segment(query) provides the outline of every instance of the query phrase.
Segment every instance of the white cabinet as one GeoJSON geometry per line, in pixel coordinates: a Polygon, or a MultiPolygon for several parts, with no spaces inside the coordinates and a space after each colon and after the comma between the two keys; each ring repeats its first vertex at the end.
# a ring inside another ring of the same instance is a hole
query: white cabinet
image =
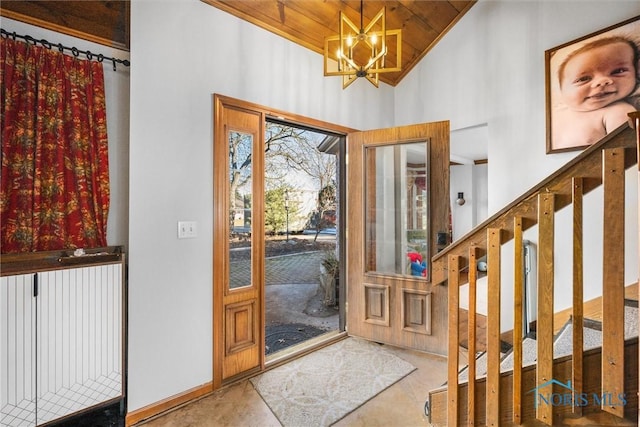
{"type": "Polygon", "coordinates": [[[36,386],[35,363],[36,341],[36,308],[33,296],[34,274],[27,274],[6,277],[2,277],[0,284],[0,384],[0,426],[17,426],[36,425],[36,386]]]}
{"type": "Polygon", "coordinates": [[[26,426],[43,424],[107,402],[117,401],[124,396],[123,341],[123,299],[124,295],[123,262],[89,266],[82,266],[28,274],[20,274],[1,277],[0,286],[0,426],[26,426]]]}

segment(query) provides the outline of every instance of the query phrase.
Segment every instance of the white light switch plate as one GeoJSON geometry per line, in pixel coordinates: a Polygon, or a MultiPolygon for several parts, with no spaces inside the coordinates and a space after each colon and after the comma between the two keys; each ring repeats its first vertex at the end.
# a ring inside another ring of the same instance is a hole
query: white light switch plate
{"type": "Polygon", "coordinates": [[[178,221],[178,238],[180,239],[189,238],[193,238],[197,237],[197,223],[194,221],[178,221]]]}

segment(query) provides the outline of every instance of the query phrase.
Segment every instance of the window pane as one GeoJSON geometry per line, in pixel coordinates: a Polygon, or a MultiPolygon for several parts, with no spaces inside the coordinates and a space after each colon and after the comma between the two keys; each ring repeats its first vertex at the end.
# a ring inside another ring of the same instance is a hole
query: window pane
{"type": "Polygon", "coordinates": [[[251,134],[230,131],[229,136],[229,157],[230,207],[229,218],[230,222],[229,287],[231,289],[247,286],[251,286],[252,268],[251,256],[252,240],[252,160],[253,138],[251,134]]]}
{"type": "Polygon", "coordinates": [[[367,147],[365,151],[366,173],[365,196],[365,266],[367,272],[409,275],[426,278],[429,258],[428,229],[428,184],[427,142],[419,142],[384,146],[367,147]]]}

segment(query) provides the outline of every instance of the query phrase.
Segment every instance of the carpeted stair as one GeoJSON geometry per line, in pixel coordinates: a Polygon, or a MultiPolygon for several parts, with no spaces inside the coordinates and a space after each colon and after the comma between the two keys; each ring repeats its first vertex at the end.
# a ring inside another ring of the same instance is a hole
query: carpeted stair
{"type": "MultiPolygon", "coordinates": [[[[572,354],[572,342],[573,330],[572,319],[569,319],[554,339],[554,358],[558,358],[572,354]]],[[[583,333],[584,351],[602,346],[602,327],[601,322],[589,319],[584,319],[583,326],[583,333]]],[[[631,300],[625,300],[625,340],[638,336],[639,329],[638,322],[638,302],[631,300]]],[[[534,336],[527,336],[523,341],[523,367],[535,364],[537,355],[537,342],[534,336]]],[[[476,377],[477,379],[486,377],[487,369],[487,355],[485,351],[476,356],[476,377]]],[[[501,363],[501,372],[507,372],[513,370],[513,352],[510,350],[502,354],[501,363]]],[[[468,382],[468,367],[464,367],[459,374],[459,385],[468,382]]]]}

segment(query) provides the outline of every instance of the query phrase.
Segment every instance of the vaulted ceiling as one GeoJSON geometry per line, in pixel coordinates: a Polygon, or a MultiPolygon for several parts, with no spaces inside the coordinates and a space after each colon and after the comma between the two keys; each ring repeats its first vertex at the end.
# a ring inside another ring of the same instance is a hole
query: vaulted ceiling
{"type": "MultiPolygon", "coordinates": [[[[364,25],[368,24],[382,8],[386,6],[386,25],[388,30],[395,29],[402,29],[402,71],[382,74],[380,80],[394,86],[417,64],[438,41],[472,6],[476,0],[397,0],[391,1],[354,0],[201,0],[206,3],[268,30],[302,46],[322,54],[324,50],[324,39],[339,33],[339,14],[341,10],[353,23],[361,23],[361,5],[364,25]]],[[[395,46],[389,45],[389,56],[396,58],[395,46]]]]}
{"type": "MultiPolygon", "coordinates": [[[[394,86],[418,63],[450,28],[472,7],[476,0],[399,0],[387,1],[365,0],[362,5],[360,0],[201,0],[210,5],[263,28],[322,55],[324,48],[324,38],[338,33],[340,10],[354,23],[359,24],[361,19],[361,4],[363,9],[362,18],[365,26],[385,6],[387,29],[402,29],[402,71],[380,75],[380,80],[394,86]]],[[[34,1],[3,1],[0,5],[0,15],[99,43],[123,49],[129,49],[129,1],[50,1],[39,0],[34,1]]],[[[395,46],[389,45],[389,56],[396,58],[395,46]]]]}

